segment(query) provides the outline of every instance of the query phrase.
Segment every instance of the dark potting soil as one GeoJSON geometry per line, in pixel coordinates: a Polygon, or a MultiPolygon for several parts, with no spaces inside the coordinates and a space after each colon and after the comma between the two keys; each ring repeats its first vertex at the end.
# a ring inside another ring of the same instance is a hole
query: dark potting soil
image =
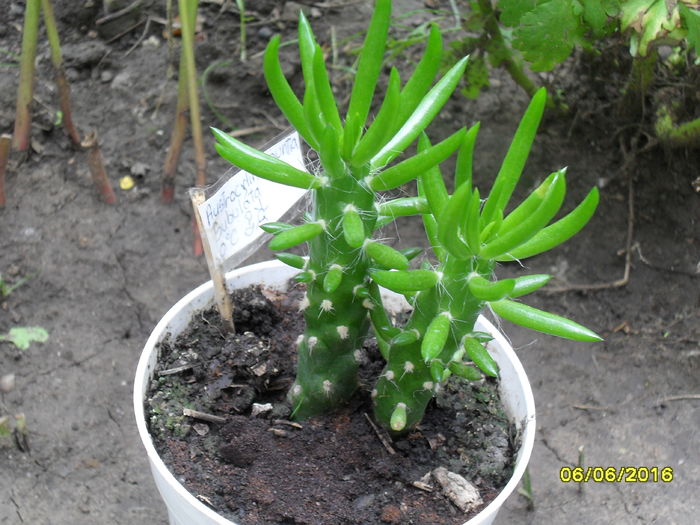
{"type": "Polygon", "coordinates": [[[159,364],[146,403],[148,422],[157,450],[168,467],[191,493],[229,519],[242,525],[297,524],[311,525],[400,523],[413,524],[461,524],[480,509],[463,514],[443,493],[438,483],[426,475],[440,466],[469,480],[478,490],[485,506],[493,499],[511,476],[518,436],[501,409],[496,381],[488,379],[479,383],[449,382],[432,404],[419,428],[395,441],[372,426],[369,390],[383,363],[372,338],[364,343],[360,390],[348,405],[332,415],[291,424],[288,420],[290,409],[284,395],[294,379],[296,338],[303,330],[303,320],[297,309],[304,290],[295,284],[287,295],[254,287],[234,292],[236,334],[226,335],[216,309],[200,313],[181,336],[161,344],[159,364]],[[183,415],[183,407],[220,417],[221,423],[183,415]]]}

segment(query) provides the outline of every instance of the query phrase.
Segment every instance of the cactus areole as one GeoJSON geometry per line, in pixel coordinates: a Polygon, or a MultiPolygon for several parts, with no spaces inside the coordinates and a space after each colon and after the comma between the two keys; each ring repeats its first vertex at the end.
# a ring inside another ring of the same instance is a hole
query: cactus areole
{"type": "Polygon", "coordinates": [[[555,173],[509,214],[503,214],[525,163],[544,108],[546,92],[539,90],[522,120],[487,200],[481,201],[478,189],[472,187],[472,157],[478,126],[462,129],[433,145],[423,133],[455,89],[466,67],[466,57],[436,81],[443,46],[439,29],[432,27],[423,56],[404,86],[395,68],[391,70],[386,92],[373,121],[367,122],[382,64],[391,15],[391,0],[377,0],[359,60],[348,107],[343,118],[334,98],[320,48],[303,13],[299,20],[299,47],[305,87],[301,101],[283,76],[278,55],[279,37],[272,38],[264,56],[264,72],[272,96],[290,123],[318,154],[322,165],[317,173],[308,174],[244,144],[224,132],[214,129],[217,150],[225,159],[254,175],[312,191],[312,204],[302,225],[270,224],[262,226],[274,235],[269,248],[280,251],[278,259],[300,270],[297,279],[306,283],[306,295],[300,306],[306,320],[306,331],[298,337],[298,373],[289,393],[294,418],[305,418],[327,412],[347,401],[357,389],[358,352],[372,325],[386,364],[373,391],[376,420],[392,432],[404,432],[419,422],[430,399],[451,374],[469,380],[499,373],[484,344],[488,338],[473,330],[477,315],[487,305],[506,319],[553,335],[591,341],[600,339],[595,333],[573,322],[512,300],[544,285],[550,277],[539,275],[495,281],[492,274],[497,261],[521,259],[552,248],[579,231],[592,215],[598,200],[596,189],[568,215],[550,224],[565,198],[565,170],[555,173]],[[438,264],[411,269],[411,259],[419,253],[416,249],[397,250],[375,237],[379,228],[399,216],[421,215],[438,264]],[[415,309],[404,326],[396,327],[389,321],[379,293],[379,285],[405,295],[415,309]],[[438,164],[458,151],[453,195],[448,194],[438,164]],[[388,200],[380,193],[414,180],[418,182],[418,196],[388,200]],[[283,251],[302,243],[308,244],[308,260],[283,251]],[[396,158],[418,139],[418,153],[408,158],[396,158]]]}

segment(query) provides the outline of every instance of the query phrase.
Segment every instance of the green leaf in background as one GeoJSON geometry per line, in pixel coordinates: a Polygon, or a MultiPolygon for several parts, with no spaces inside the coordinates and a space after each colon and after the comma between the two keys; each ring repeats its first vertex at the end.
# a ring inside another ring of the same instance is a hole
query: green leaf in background
{"type": "Polygon", "coordinates": [[[48,340],[49,334],[44,328],[35,326],[33,327],[17,327],[11,328],[7,334],[0,334],[0,341],[8,341],[14,344],[18,348],[22,350],[27,350],[32,342],[44,342],[48,340]]]}
{"type": "Polygon", "coordinates": [[[679,8],[681,16],[687,28],[687,39],[690,46],[694,48],[696,55],[700,56],[700,11],[691,9],[681,4],[679,8]]]}
{"type": "Polygon", "coordinates": [[[556,65],[566,59],[572,52],[575,44],[581,40],[582,29],[579,18],[574,12],[572,0],[552,0],[537,5],[535,9],[523,15],[518,26],[514,31],[515,38],[514,44],[522,53],[525,59],[530,62],[532,71],[549,71],[556,65]]]}
{"type": "Polygon", "coordinates": [[[538,0],[500,0],[498,3],[498,7],[501,11],[500,22],[509,27],[514,27],[518,25],[522,17],[527,13],[531,12],[538,4],[538,0]]]}
{"type": "Polygon", "coordinates": [[[465,87],[462,88],[461,93],[466,97],[470,99],[476,99],[483,88],[489,86],[490,71],[482,55],[474,57],[468,64],[465,74],[465,87]]]}

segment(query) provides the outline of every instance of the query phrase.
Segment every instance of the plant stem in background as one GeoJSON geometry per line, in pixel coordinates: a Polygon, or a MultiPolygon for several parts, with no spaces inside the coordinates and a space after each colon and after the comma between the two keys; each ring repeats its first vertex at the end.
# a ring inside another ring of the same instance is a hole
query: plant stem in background
{"type": "Polygon", "coordinates": [[[66,132],[75,146],[79,146],[81,141],[79,135],[72,118],[72,112],[70,102],[70,88],[64,71],[60,43],[52,5],[50,0],[41,0],[47,34],[51,51],[51,57],[55,72],[55,79],[58,91],[60,108],[63,114],[62,121],[66,132]]]}
{"type": "Polygon", "coordinates": [[[649,89],[654,79],[654,74],[658,56],[656,49],[650,49],[646,56],[634,56],[633,58],[631,71],[626,85],[625,92],[618,105],[618,114],[624,117],[633,118],[643,113],[645,99],[649,89]]]}
{"type": "Polygon", "coordinates": [[[172,203],[174,196],[174,183],[177,167],[181,153],[187,127],[187,112],[189,107],[187,89],[187,73],[185,61],[181,58],[179,67],[178,90],[178,95],[176,109],[176,115],[168,151],[166,157],[163,174],[161,197],[162,201],[166,203],[172,203]]]}
{"type": "Polygon", "coordinates": [[[195,149],[196,185],[203,186],[206,182],[206,161],[204,151],[197,83],[196,66],[194,56],[194,38],[197,7],[197,1],[179,0],[181,22],[182,26],[182,57],[186,65],[186,71],[187,91],[190,110],[190,122],[195,149]]]}
{"type": "Polygon", "coordinates": [[[532,98],[538,88],[532,80],[527,75],[521,65],[516,62],[509,47],[502,35],[498,21],[490,0],[478,0],[479,7],[485,15],[485,28],[497,53],[492,52],[491,54],[502,57],[502,64],[514,81],[532,98]]]}
{"type": "MultiPolygon", "coordinates": [[[[204,151],[197,83],[196,66],[194,56],[194,39],[197,10],[197,1],[179,0],[179,5],[182,30],[182,59],[185,63],[187,90],[190,114],[190,122],[195,152],[195,163],[196,171],[195,182],[197,186],[204,186],[206,182],[206,160],[204,151]]],[[[192,221],[194,236],[193,248],[195,256],[200,256],[203,252],[201,237],[194,216],[192,221]]]]}
{"type": "Polygon", "coordinates": [[[247,43],[246,28],[246,20],[244,0],[236,0],[239,11],[240,42],[240,58],[241,62],[246,62],[247,58],[246,41],[247,43]]]}
{"type": "Polygon", "coordinates": [[[8,134],[2,134],[0,137],[0,208],[4,207],[6,201],[4,188],[6,167],[9,159],[11,141],[12,137],[8,134]]]}
{"type": "Polygon", "coordinates": [[[40,0],[27,0],[26,4],[23,33],[19,85],[17,99],[13,144],[15,150],[24,152],[29,148],[31,121],[31,104],[33,96],[33,89],[35,69],[34,65],[36,53],[40,6],[40,0]]]}
{"type": "Polygon", "coordinates": [[[108,204],[115,204],[117,200],[105,171],[103,160],[96,131],[92,130],[82,141],[81,146],[86,150],[88,159],[88,165],[94,182],[104,202],[108,204]]]}

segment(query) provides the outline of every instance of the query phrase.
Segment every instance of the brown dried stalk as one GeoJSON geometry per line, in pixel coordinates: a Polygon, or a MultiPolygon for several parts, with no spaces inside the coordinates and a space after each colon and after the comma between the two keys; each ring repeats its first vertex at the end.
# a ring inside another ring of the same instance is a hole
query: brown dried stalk
{"type": "Polygon", "coordinates": [[[86,150],[88,159],[88,165],[94,182],[104,202],[108,204],[115,204],[117,200],[105,171],[103,160],[96,131],[92,130],[83,140],[81,144],[82,148],[86,150]]]}
{"type": "Polygon", "coordinates": [[[185,63],[183,59],[180,64],[180,69],[178,87],[178,95],[175,122],[172,133],[169,148],[167,153],[163,172],[161,196],[161,200],[166,203],[171,203],[174,198],[174,182],[178,164],[182,149],[182,145],[186,134],[187,122],[188,99],[187,95],[185,63]]]}
{"type": "Polygon", "coordinates": [[[72,118],[72,112],[70,102],[70,88],[65,74],[59,38],[52,5],[50,0],[41,0],[47,34],[51,51],[51,57],[55,72],[55,80],[57,87],[59,98],[59,102],[62,113],[62,120],[65,131],[75,146],[80,146],[80,137],[72,118]]]}

